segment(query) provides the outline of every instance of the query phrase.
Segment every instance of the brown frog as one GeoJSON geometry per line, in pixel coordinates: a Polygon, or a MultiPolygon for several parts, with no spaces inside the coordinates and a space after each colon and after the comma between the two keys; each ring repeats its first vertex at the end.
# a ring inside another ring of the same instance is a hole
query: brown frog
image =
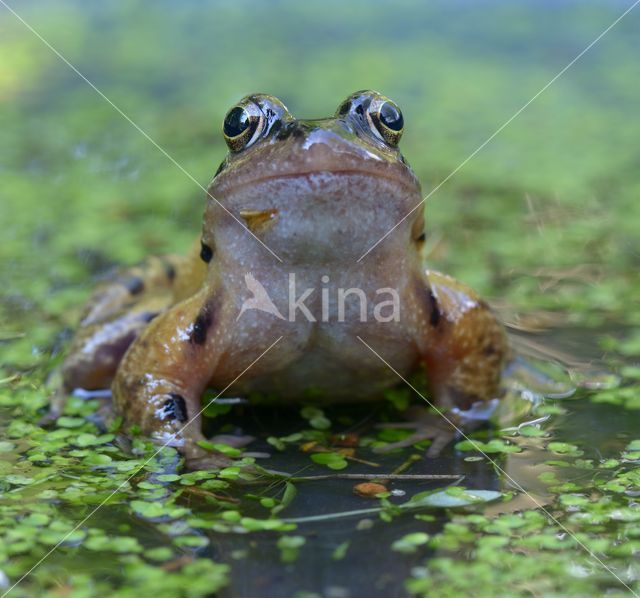
{"type": "MultiPolygon", "coordinates": [[[[432,399],[454,425],[462,425],[466,413],[497,398],[508,349],[504,329],[486,304],[461,283],[423,266],[424,226],[420,185],[398,148],[404,125],[401,110],[389,99],[373,91],[360,91],[343,101],[331,119],[296,120],[281,101],[264,93],[247,96],[227,113],[222,130],[230,151],[209,186],[202,235],[187,256],[153,258],[99,289],[91,298],[63,370],[64,390],[112,388],[115,409],[123,418],[125,429],[134,427],[160,443],[176,446],[189,460],[204,467],[228,464],[228,458],[201,448],[201,397],[207,388],[221,389],[229,397],[264,392],[286,402],[311,401],[322,404],[377,400],[403,377],[424,369],[432,399]],[[384,241],[367,253],[385,235],[384,241]]],[[[452,438],[452,428],[422,423],[421,437],[433,437],[432,455],[452,438]]]]}

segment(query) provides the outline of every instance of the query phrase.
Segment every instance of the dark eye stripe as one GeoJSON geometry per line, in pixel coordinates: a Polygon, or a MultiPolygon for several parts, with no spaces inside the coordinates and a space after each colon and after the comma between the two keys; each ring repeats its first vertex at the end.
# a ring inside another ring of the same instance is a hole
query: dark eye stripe
{"type": "Polygon", "coordinates": [[[350,111],[351,107],[351,101],[346,101],[340,106],[338,110],[338,114],[339,116],[343,116],[347,114],[350,111]]]}
{"type": "Polygon", "coordinates": [[[206,263],[210,262],[213,256],[213,251],[211,247],[207,245],[203,242],[201,242],[201,247],[200,256],[202,260],[206,263]]]}

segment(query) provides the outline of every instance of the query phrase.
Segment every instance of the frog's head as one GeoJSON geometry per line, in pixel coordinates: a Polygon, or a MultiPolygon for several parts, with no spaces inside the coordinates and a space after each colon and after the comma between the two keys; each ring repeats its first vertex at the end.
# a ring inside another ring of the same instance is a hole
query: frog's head
{"type": "Polygon", "coordinates": [[[393,244],[403,250],[420,247],[423,229],[422,209],[415,209],[421,199],[420,184],[398,149],[404,126],[402,113],[395,103],[377,92],[361,91],[353,94],[339,105],[333,118],[300,120],[293,117],[281,101],[270,95],[256,94],[245,97],[227,113],[223,125],[223,134],[230,151],[218,170],[209,188],[209,194],[218,201],[210,200],[205,220],[203,240],[220,246],[238,236],[231,214],[246,225],[256,236],[282,258],[300,262],[317,259],[326,261],[358,257],[403,219],[393,234],[393,244]]]}

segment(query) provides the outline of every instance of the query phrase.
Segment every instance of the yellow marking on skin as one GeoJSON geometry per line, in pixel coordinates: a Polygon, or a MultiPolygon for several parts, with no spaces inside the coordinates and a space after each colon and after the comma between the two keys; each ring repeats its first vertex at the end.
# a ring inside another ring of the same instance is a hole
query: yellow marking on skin
{"type": "Polygon", "coordinates": [[[254,233],[264,231],[267,225],[272,224],[278,213],[278,209],[268,209],[264,210],[241,210],[239,214],[242,219],[247,223],[247,227],[254,233]]]}

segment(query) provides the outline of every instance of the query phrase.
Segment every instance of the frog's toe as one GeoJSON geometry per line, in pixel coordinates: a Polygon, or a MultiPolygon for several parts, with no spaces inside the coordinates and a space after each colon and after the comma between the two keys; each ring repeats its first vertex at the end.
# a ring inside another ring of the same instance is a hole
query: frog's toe
{"type": "Polygon", "coordinates": [[[438,457],[443,449],[456,438],[457,431],[453,429],[446,430],[446,429],[433,430],[435,431],[431,437],[432,442],[427,451],[426,456],[430,458],[434,458],[438,457]]]}
{"type": "Polygon", "coordinates": [[[396,449],[410,447],[421,441],[428,440],[432,441],[426,453],[427,457],[433,458],[438,456],[444,447],[448,445],[456,437],[458,430],[441,416],[437,414],[427,414],[422,409],[420,413],[413,413],[416,417],[415,421],[409,422],[380,424],[378,427],[387,428],[412,429],[416,431],[403,440],[387,444],[381,447],[374,448],[374,452],[381,453],[386,453],[396,449]]]}
{"type": "Polygon", "coordinates": [[[220,470],[233,465],[234,459],[220,453],[212,452],[207,452],[206,454],[198,453],[191,456],[189,455],[185,455],[185,464],[187,469],[192,470],[220,470]]]}
{"type": "MultiPolygon", "coordinates": [[[[208,439],[208,443],[214,444],[222,444],[235,449],[241,449],[252,443],[255,439],[255,437],[248,435],[218,434],[208,439]]],[[[244,452],[239,456],[262,459],[267,459],[271,457],[271,454],[265,452],[255,451],[250,451],[248,452],[244,452]]]]}
{"type": "Polygon", "coordinates": [[[242,448],[246,446],[255,440],[254,436],[244,435],[222,434],[217,434],[209,439],[209,442],[216,444],[224,444],[231,447],[236,448],[242,448]]]}
{"type": "Polygon", "coordinates": [[[58,418],[62,415],[68,395],[60,383],[54,385],[54,389],[49,396],[49,410],[41,418],[38,422],[38,426],[47,427],[56,423],[58,418]]]}
{"type": "Polygon", "coordinates": [[[37,425],[41,427],[46,428],[53,426],[57,421],[61,414],[60,412],[55,412],[51,410],[46,413],[38,420],[37,425]]]}
{"type": "MultiPolygon", "coordinates": [[[[422,430],[414,433],[400,441],[386,444],[383,446],[373,448],[373,452],[381,454],[387,453],[397,449],[406,448],[411,446],[419,442],[430,438],[426,430],[422,430]]],[[[389,425],[385,425],[385,427],[392,428],[397,426],[389,425]]],[[[406,428],[408,426],[402,426],[406,428]]]]}
{"type": "Polygon", "coordinates": [[[422,427],[405,439],[379,447],[375,448],[373,452],[380,453],[386,453],[397,449],[410,447],[421,441],[428,440],[433,440],[426,454],[429,457],[437,457],[445,446],[451,442],[456,437],[456,432],[453,428],[448,430],[443,427],[437,427],[422,427]]]}

